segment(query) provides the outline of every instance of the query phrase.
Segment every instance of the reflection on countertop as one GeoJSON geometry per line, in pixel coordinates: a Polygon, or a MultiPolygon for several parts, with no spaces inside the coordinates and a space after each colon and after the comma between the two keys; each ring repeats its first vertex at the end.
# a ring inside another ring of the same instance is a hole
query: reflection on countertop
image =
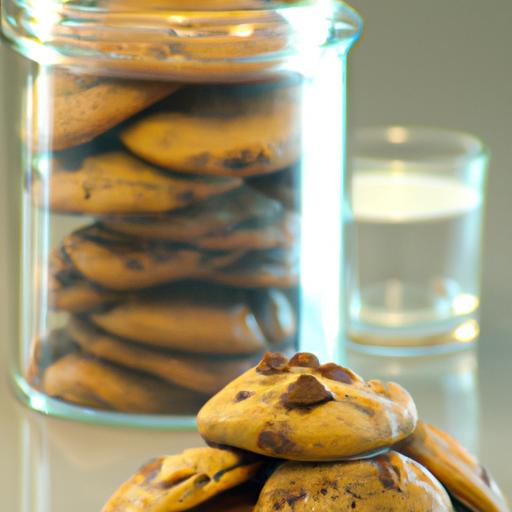
{"type": "Polygon", "coordinates": [[[21,436],[19,460],[21,461],[20,510],[24,512],[94,512],[99,511],[108,498],[119,485],[147,461],[159,455],[176,453],[190,447],[199,446],[203,444],[198,434],[192,431],[174,432],[149,432],[144,430],[108,428],[44,417],[23,409],[21,413],[21,436]]]}
{"type": "Polygon", "coordinates": [[[351,351],[347,352],[347,365],[367,379],[378,379],[397,382],[407,389],[414,398],[420,417],[455,436],[460,442],[474,453],[479,452],[479,408],[478,365],[477,354],[473,348],[453,353],[428,357],[390,357],[369,355],[351,351]]]}

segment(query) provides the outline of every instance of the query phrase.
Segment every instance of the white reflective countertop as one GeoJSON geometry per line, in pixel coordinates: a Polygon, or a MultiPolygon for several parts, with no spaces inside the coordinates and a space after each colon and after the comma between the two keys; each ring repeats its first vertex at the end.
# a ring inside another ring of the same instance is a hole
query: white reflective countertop
{"type": "MultiPolygon", "coordinates": [[[[163,432],[94,426],[50,418],[31,412],[16,402],[4,381],[0,393],[1,422],[0,427],[0,492],[3,497],[1,510],[8,512],[97,512],[115,488],[144,462],[160,454],[176,453],[188,447],[198,446],[201,440],[195,432],[163,432]]],[[[510,449],[508,441],[512,425],[512,414],[509,394],[512,387],[512,375],[507,374],[509,362],[512,357],[512,343],[498,343],[501,337],[495,331],[491,340],[485,333],[480,345],[485,348],[478,366],[476,353],[467,351],[447,356],[409,360],[385,359],[349,354],[349,364],[367,377],[391,378],[405,384],[414,396],[421,415],[428,421],[432,422],[455,435],[468,447],[478,454],[500,483],[508,496],[512,496],[512,468],[509,463],[510,449]]]]}

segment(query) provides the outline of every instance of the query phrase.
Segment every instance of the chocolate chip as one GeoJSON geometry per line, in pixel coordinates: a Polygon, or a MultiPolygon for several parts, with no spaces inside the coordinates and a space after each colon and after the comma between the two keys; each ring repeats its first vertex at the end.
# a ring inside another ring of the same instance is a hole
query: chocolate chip
{"type": "Polygon", "coordinates": [[[150,255],[152,259],[155,263],[161,263],[169,261],[172,256],[172,255],[171,251],[165,248],[160,247],[156,247],[152,253],[150,253],[150,255]]]}
{"type": "Polygon", "coordinates": [[[340,366],[334,363],[327,363],[318,368],[322,376],[329,379],[348,384],[352,384],[357,380],[354,375],[351,371],[340,366]]]}
{"type": "Polygon", "coordinates": [[[232,158],[228,158],[224,159],[223,163],[225,167],[234,171],[238,170],[242,170],[256,163],[264,164],[268,164],[270,160],[268,156],[263,150],[256,154],[249,150],[242,150],[240,154],[232,158]]]}
{"type": "Polygon", "coordinates": [[[332,393],[312,375],[300,375],[296,381],[288,386],[287,392],[282,397],[282,403],[287,408],[296,408],[307,407],[320,404],[334,399],[332,393]]]}
{"type": "Polygon", "coordinates": [[[307,496],[307,492],[301,489],[301,491],[294,493],[289,492],[286,496],[286,501],[289,506],[292,506],[298,501],[304,500],[307,496]]]}
{"type": "Polygon", "coordinates": [[[179,199],[184,202],[191,202],[194,198],[195,196],[193,191],[185,191],[180,193],[179,192],[178,197],[179,199]]]}
{"type": "Polygon", "coordinates": [[[138,260],[134,258],[127,258],[125,261],[125,266],[130,269],[140,271],[144,270],[144,265],[138,260]]]}
{"type": "Polygon", "coordinates": [[[224,161],[224,165],[229,169],[236,170],[240,170],[244,169],[255,162],[255,157],[252,152],[248,150],[243,150],[238,156],[231,158],[226,158],[224,161]]]}
{"type": "Polygon", "coordinates": [[[305,352],[301,352],[294,355],[290,360],[289,364],[290,366],[303,367],[317,369],[320,367],[320,363],[317,357],[313,354],[305,352]]]}
{"type": "Polygon", "coordinates": [[[240,402],[247,399],[248,398],[253,395],[254,395],[254,392],[246,391],[243,390],[243,391],[238,392],[236,396],[235,397],[235,402],[240,402]]]}
{"type": "Polygon", "coordinates": [[[284,432],[276,432],[263,430],[258,437],[258,445],[261,449],[266,450],[278,455],[294,453],[297,447],[286,435],[284,432]]]}
{"type": "Polygon", "coordinates": [[[255,160],[259,163],[267,164],[271,161],[269,157],[264,151],[260,151],[255,160]]]}
{"type": "MultiPolygon", "coordinates": [[[[205,474],[200,474],[194,481],[194,487],[197,488],[201,488],[206,486],[211,480],[209,476],[205,474]]],[[[183,478],[182,481],[184,480],[183,478]]]]}
{"type": "Polygon", "coordinates": [[[85,200],[89,200],[91,198],[92,194],[92,190],[91,186],[85,183],[82,185],[83,193],[83,197],[85,200]]]}
{"type": "Polygon", "coordinates": [[[267,352],[256,368],[257,372],[265,375],[269,375],[283,372],[288,369],[288,360],[283,354],[277,353],[267,352]]]}

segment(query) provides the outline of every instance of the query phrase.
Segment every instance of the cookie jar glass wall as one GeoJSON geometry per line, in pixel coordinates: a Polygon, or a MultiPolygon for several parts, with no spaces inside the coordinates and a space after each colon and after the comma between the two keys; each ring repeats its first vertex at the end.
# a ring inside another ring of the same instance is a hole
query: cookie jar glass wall
{"type": "Polygon", "coordinates": [[[256,363],[265,351],[311,350],[331,359],[341,340],[341,268],[346,57],[361,28],[358,16],[342,2],[324,0],[278,3],[261,0],[153,0],[147,3],[133,0],[3,1],[3,33],[11,47],[4,72],[9,73],[8,99],[10,207],[11,287],[14,305],[12,337],[16,344],[13,371],[17,393],[34,409],[57,415],[92,421],[169,427],[193,424],[193,416],[212,393],[256,363]]]}

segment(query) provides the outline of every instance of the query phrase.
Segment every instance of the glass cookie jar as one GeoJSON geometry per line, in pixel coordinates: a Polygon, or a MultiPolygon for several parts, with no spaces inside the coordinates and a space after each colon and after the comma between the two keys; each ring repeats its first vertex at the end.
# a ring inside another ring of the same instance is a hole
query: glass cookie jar
{"type": "Polygon", "coordinates": [[[347,53],[360,32],[360,18],[341,1],[275,2],[261,0],[156,0],[141,2],[135,0],[3,1],[3,33],[11,48],[5,65],[10,79],[6,94],[10,138],[8,142],[10,219],[12,256],[11,291],[18,291],[10,336],[16,343],[13,371],[18,395],[34,409],[60,416],[107,423],[170,427],[193,425],[193,416],[208,397],[254,364],[265,351],[312,350],[331,359],[341,342],[342,233],[346,65],[347,53]]]}

